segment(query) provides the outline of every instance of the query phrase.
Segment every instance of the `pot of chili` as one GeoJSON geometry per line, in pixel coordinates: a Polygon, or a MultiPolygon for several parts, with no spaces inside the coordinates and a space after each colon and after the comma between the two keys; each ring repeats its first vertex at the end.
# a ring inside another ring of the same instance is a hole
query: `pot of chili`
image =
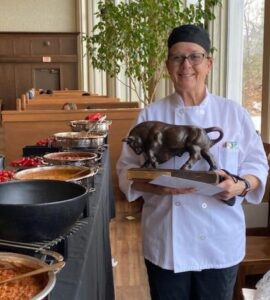
{"type": "Polygon", "coordinates": [[[88,152],[70,151],[67,151],[63,152],[58,152],[48,153],[43,156],[43,160],[47,163],[54,165],[65,165],[84,166],[93,166],[97,165],[97,162],[101,159],[101,155],[96,154],[98,153],[88,152]]]}
{"type": "Polygon", "coordinates": [[[40,179],[61,180],[78,183],[86,187],[88,192],[93,192],[95,183],[94,182],[94,178],[100,168],[97,166],[90,166],[64,165],[51,165],[49,166],[32,168],[18,171],[14,174],[13,178],[19,180],[40,179]]]}

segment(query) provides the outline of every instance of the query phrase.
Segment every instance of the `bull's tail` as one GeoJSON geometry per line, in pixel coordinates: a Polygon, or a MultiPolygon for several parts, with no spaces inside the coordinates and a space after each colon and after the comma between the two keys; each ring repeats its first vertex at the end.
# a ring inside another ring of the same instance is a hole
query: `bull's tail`
{"type": "Polygon", "coordinates": [[[211,139],[211,146],[212,146],[218,142],[222,139],[224,135],[223,130],[219,127],[208,127],[210,128],[206,128],[204,129],[206,133],[213,132],[219,132],[219,136],[215,139],[211,139]]]}

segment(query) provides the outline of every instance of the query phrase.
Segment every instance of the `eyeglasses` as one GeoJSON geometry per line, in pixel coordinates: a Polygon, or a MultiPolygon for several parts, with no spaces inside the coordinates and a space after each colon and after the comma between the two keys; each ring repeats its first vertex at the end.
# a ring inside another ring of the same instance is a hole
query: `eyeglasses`
{"type": "Polygon", "coordinates": [[[174,64],[182,64],[187,59],[191,65],[197,65],[201,63],[205,57],[208,58],[205,53],[192,53],[188,55],[176,54],[170,54],[168,57],[169,61],[170,61],[174,64]]]}

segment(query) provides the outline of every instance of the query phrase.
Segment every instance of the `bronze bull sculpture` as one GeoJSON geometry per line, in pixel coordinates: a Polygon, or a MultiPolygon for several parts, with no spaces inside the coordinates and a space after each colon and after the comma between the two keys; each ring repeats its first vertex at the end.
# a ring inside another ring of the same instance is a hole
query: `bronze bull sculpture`
{"type": "Polygon", "coordinates": [[[221,128],[217,127],[201,128],[196,126],[180,125],[173,125],[158,121],[147,121],[139,124],[132,128],[128,136],[122,140],[122,141],[127,143],[137,155],[143,154],[146,160],[142,167],[147,167],[151,166],[155,168],[160,164],[165,162],[175,156],[181,156],[184,152],[189,152],[189,158],[185,164],[180,169],[190,170],[195,163],[203,157],[208,162],[211,171],[217,169],[217,165],[213,156],[208,149],[221,140],[223,136],[223,132],[221,128]],[[220,135],[215,139],[210,139],[206,133],[215,132],[216,130],[220,135]]]}

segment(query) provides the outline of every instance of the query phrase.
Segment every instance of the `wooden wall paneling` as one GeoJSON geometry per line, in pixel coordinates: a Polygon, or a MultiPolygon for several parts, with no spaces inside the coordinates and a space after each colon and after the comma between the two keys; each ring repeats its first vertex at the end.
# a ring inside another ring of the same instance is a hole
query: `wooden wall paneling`
{"type": "Polygon", "coordinates": [[[16,99],[15,78],[15,65],[13,64],[9,64],[3,63],[1,64],[0,65],[0,98],[3,99],[3,109],[12,109],[12,103],[11,99],[16,99]]]}
{"type": "MultiPolygon", "coordinates": [[[[33,85],[32,76],[32,65],[30,64],[26,64],[21,63],[17,64],[14,64],[14,74],[15,78],[14,81],[14,86],[16,95],[20,95],[21,91],[26,91],[30,89],[33,85]]],[[[7,109],[14,109],[14,101],[12,100],[13,101],[9,101],[9,105],[7,109]]]]}
{"type": "Polygon", "coordinates": [[[47,36],[45,35],[46,36],[39,37],[35,37],[31,38],[30,42],[31,44],[31,54],[35,56],[36,55],[44,55],[42,56],[49,55],[59,55],[60,53],[60,46],[59,39],[60,38],[47,36]]]}
{"type": "Polygon", "coordinates": [[[14,49],[12,40],[6,37],[2,37],[4,38],[1,38],[0,49],[0,55],[3,56],[14,55],[14,49]]]}
{"type": "Polygon", "coordinates": [[[72,63],[68,64],[61,64],[60,66],[60,70],[61,86],[60,86],[62,90],[67,89],[77,89],[78,87],[78,64],[76,63],[72,63]]]}
{"type": "Polygon", "coordinates": [[[0,80],[1,84],[0,91],[0,98],[4,98],[4,109],[16,109],[16,100],[21,94],[34,87],[35,80],[33,77],[34,72],[32,72],[32,78],[29,77],[29,68],[23,68],[26,72],[25,75],[19,74],[17,78],[23,78],[23,84],[16,82],[15,77],[10,74],[10,70],[15,71],[19,70],[22,72],[21,64],[27,64],[30,66],[33,64],[40,64],[40,68],[57,67],[60,71],[60,83],[58,88],[78,89],[78,52],[77,48],[78,40],[78,33],[15,33],[0,33],[0,72],[0,80]],[[48,56],[51,61],[51,63],[43,62],[43,57],[45,57],[48,56]],[[16,70],[11,70],[14,68],[14,64],[16,64],[16,70]],[[6,64],[10,66],[6,67],[2,66],[6,64]],[[24,88],[21,91],[20,87],[24,88]]]}
{"type": "Polygon", "coordinates": [[[77,37],[63,37],[59,40],[60,46],[60,54],[64,55],[76,55],[77,51],[77,37]]]}
{"type": "Polygon", "coordinates": [[[30,56],[31,54],[31,45],[29,39],[26,39],[22,37],[19,37],[13,40],[13,44],[14,56],[18,56],[25,55],[30,56]]]}

